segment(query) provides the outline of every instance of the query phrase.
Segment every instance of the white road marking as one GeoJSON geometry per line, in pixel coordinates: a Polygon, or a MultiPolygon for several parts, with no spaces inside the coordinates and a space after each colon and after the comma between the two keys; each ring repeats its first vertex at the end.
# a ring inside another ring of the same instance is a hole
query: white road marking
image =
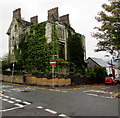
{"type": "Polygon", "coordinates": [[[54,91],[55,90],[49,89],[50,91],[54,91]]]}
{"type": "Polygon", "coordinates": [[[23,100],[15,99],[16,102],[21,102],[23,100]]]}
{"type": "Polygon", "coordinates": [[[19,104],[13,104],[15,105],[21,107],[19,108],[25,107],[23,105],[19,104]]]}
{"type": "Polygon", "coordinates": [[[5,98],[9,98],[9,96],[4,96],[5,98]]]}
{"type": "Polygon", "coordinates": [[[110,94],[114,94],[114,92],[109,92],[110,94]]]}
{"type": "Polygon", "coordinates": [[[11,98],[9,99],[15,100],[15,98],[11,98]]]}
{"type": "Polygon", "coordinates": [[[9,103],[15,103],[12,101],[6,101],[9,103]]]}
{"type": "Polygon", "coordinates": [[[27,105],[28,105],[32,104],[30,103],[25,101],[26,102],[22,102],[27,105]]]}
{"type": "Polygon", "coordinates": [[[8,99],[1,99],[4,101],[8,101],[8,99]]]}
{"type": "Polygon", "coordinates": [[[93,94],[88,94],[87,95],[93,96],[97,96],[99,95],[93,94]]]}
{"type": "Polygon", "coordinates": [[[53,114],[56,114],[58,112],[48,109],[46,109],[44,110],[53,114]]]}
{"type": "Polygon", "coordinates": [[[36,107],[39,109],[40,109],[44,108],[41,106],[36,107]]]}
{"type": "Polygon", "coordinates": [[[67,93],[68,91],[56,90],[48,89],[51,91],[62,92],[67,93]]]}
{"type": "Polygon", "coordinates": [[[13,108],[12,108],[4,110],[0,110],[0,112],[4,112],[17,109],[22,107],[15,107],[13,108]]]}
{"type": "Polygon", "coordinates": [[[111,99],[111,97],[103,96],[101,96],[99,97],[111,99]]]}
{"type": "Polygon", "coordinates": [[[94,91],[96,90],[88,90],[86,91],[83,92],[89,92],[94,91]]]}
{"type": "Polygon", "coordinates": [[[69,117],[68,116],[64,114],[61,114],[58,116],[66,118],[71,118],[69,117]]]}
{"type": "Polygon", "coordinates": [[[6,85],[2,85],[2,88],[6,88],[13,87],[13,86],[6,85]]]}
{"type": "Polygon", "coordinates": [[[111,92],[100,90],[90,90],[86,91],[83,91],[87,93],[90,92],[102,93],[107,94],[113,94],[115,92],[111,92]]]}

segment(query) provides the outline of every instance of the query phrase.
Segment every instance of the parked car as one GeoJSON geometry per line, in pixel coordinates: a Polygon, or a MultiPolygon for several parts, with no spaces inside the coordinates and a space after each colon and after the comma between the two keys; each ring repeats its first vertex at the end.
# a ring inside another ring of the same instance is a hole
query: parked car
{"type": "Polygon", "coordinates": [[[116,77],[115,80],[116,81],[118,81],[116,82],[120,84],[120,77],[116,77]]]}
{"type": "Polygon", "coordinates": [[[114,77],[105,77],[105,84],[117,84],[117,81],[115,81],[114,77]]]}

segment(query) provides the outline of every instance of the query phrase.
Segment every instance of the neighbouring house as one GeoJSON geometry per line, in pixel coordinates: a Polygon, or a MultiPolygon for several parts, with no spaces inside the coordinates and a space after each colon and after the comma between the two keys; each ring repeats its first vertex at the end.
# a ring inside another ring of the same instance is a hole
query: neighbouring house
{"type": "Polygon", "coordinates": [[[115,69],[114,65],[110,66],[112,65],[108,63],[102,59],[101,58],[89,57],[87,60],[87,64],[89,68],[93,68],[97,66],[98,67],[105,67],[107,71],[108,76],[109,75],[113,73],[114,73],[115,76],[115,69]],[[111,68],[112,67],[114,68],[111,68]]]}

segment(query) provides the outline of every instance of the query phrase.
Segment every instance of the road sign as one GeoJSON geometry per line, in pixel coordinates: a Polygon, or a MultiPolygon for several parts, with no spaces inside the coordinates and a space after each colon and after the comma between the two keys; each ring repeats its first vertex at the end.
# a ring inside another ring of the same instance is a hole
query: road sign
{"type": "Polygon", "coordinates": [[[56,60],[52,59],[51,61],[50,59],[50,65],[54,66],[55,64],[56,66],[56,60]]]}

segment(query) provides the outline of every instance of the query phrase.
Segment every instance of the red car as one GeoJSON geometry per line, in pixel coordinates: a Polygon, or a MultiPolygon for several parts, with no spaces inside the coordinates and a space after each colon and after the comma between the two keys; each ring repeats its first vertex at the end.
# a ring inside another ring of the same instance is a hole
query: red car
{"type": "Polygon", "coordinates": [[[115,81],[114,77],[105,77],[105,84],[117,84],[117,81],[115,81]]]}

